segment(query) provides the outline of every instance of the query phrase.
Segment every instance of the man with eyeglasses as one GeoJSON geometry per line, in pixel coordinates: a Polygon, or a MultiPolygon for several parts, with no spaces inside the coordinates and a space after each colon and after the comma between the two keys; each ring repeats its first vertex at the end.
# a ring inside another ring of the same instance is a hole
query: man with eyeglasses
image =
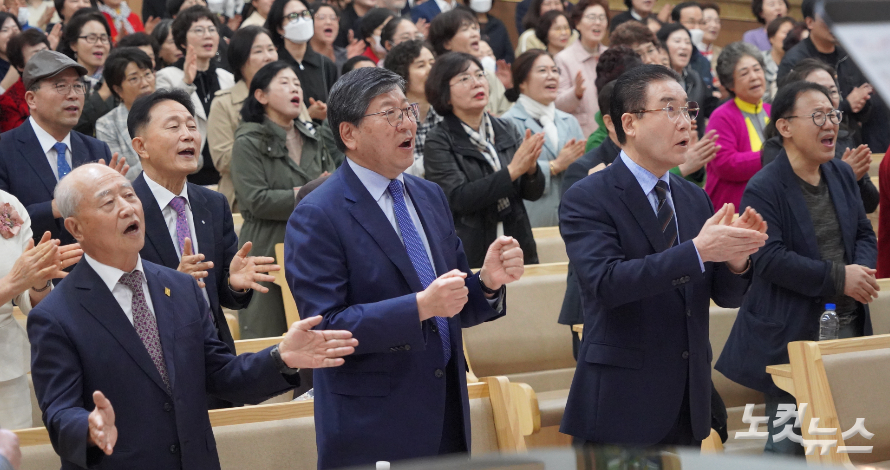
{"type": "Polygon", "coordinates": [[[286,276],[302,318],[323,316],[320,328],[335,328],[351,331],[360,344],[338,373],[316,369],[314,377],[318,468],[326,469],[470,451],[470,418],[461,330],[506,314],[506,284],[520,278],[523,272],[523,254],[516,239],[501,236],[490,246],[481,270],[473,275],[457,235],[446,197],[439,185],[402,173],[414,163],[413,149],[418,107],[405,99],[403,78],[383,68],[361,68],[342,76],[332,89],[327,112],[337,147],[347,155],[347,161],[326,181],[300,202],[289,219],[285,242],[286,276]]]}
{"type": "Polygon", "coordinates": [[[25,206],[30,217],[36,242],[47,230],[64,245],[74,243],[74,239],[65,229],[53,195],[56,184],[74,168],[90,161],[107,162],[118,171],[125,175],[129,168],[124,159],[112,154],[105,143],[73,130],[83,111],[85,87],[82,78],[87,72],[85,68],[59,52],[44,50],[34,54],[25,66],[22,78],[26,91],[25,98],[30,110],[31,117],[17,128],[0,135],[0,188],[16,196],[25,206]]]}
{"type": "Polygon", "coordinates": [[[642,65],[626,72],[614,82],[609,111],[622,152],[612,165],[574,184],[563,196],[560,212],[560,230],[581,288],[584,317],[584,332],[561,429],[579,444],[663,445],[698,446],[711,430],[711,351],[708,338],[709,299],[724,307],[739,307],[752,275],[749,257],[765,244],[766,223],[750,208],[733,222],[734,207],[729,203],[715,211],[702,189],[668,170],[684,162],[691,138],[691,123],[698,111],[694,103],[689,103],[674,71],[658,65],[642,65]]]}

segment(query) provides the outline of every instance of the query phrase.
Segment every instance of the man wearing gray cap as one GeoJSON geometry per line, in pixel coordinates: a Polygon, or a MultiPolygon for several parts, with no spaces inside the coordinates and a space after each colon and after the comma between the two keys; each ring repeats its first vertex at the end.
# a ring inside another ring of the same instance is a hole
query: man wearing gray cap
{"type": "Polygon", "coordinates": [[[37,53],[26,63],[22,79],[26,91],[25,98],[32,116],[17,128],[0,135],[0,189],[13,194],[24,204],[31,220],[36,241],[48,231],[65,246],[75,241],[65,229],[53,196],[56,184],[74,168],[84,163],[93,161],[108,162],[115,170],[125,173],[128,169],[124,159],[118,160],[116,153],[113,158],[106,143],[72,130],[77,123],[83,109],[85,88],[81,77],[87,73],[85,68],[59,52],[45,50],[37,53]]]}

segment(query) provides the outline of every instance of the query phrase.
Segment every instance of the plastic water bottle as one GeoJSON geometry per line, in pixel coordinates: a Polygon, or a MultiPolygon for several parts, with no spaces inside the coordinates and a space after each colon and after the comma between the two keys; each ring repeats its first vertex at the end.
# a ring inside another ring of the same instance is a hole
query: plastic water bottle
{"type": "Polygon", "coordinates": [[[820,322],[819,341],[838,339],[838,335],[839,323],[837,315],[835,311],[837,305],[833,304],[826,304],[825,309],[826,309],[820,317],[820,322]]]}

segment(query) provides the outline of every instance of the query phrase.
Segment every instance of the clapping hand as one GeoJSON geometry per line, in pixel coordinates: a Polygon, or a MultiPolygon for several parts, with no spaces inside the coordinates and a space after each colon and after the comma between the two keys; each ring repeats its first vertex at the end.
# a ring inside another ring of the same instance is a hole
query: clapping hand
{"type": "Polygon", "coordinates": [[[524,141],[516,151],[511,162],[508,166],[508,170],[512,181],[514,181],[524,174],[533,175],[537,168],[537,161],[544,143],[544,133],[532,134],[530,130],[526,129],[524,141]]]}
{"type": "Polygon", "coordinates": [[[870,84],[865,83],[860,86],[855,88],[848,94],[846,98],[850,105],[851,110],[854,114],[860,112],[865,106],[874,90],[870,84]]]}
{"type": "Polygon", "coordinates": [[[512,68],[511,64],[508,64],[505,60],[501,59],[496,61],[496,75],[507,90],[513,88],[512,68]]]}
{"type": "Polygon", "coordinates": [[[311,329],[321,323],[323,316],[317,315],[292,324],[279,346],[279,352],[282,359],[289,368],[310,368],[314,369],[341,366],[345,361],[343,357],[354,353],[355,349],[358,345],[358,340],[353,338],[351,331],[339,330],[313,330],[311,329]]]}
{"type": "Polygon", "coordinates": [[[585,80],[580,70],[576,75],[574,82],[574,92],[577,99],[580,100],[583,98],[584,93],[586,89],[585,84],[585,80]]]}
{"type": "Polygon", "coordinates": [[[568,167],[584,154],[584,149],[587,142],[582,139],[570,139],[559,153],[553,163],[554,174],[558,174],[568,169],[568,167]]]}
{"type": "MultiPolygon", "coordinates": [[[[120,158],[118,153],[116,151],[112,156],[111,160],[107,165],[125,177],[130,167],[127,163],[125,158],[120,158]]],[[[106,164],[104,159],[101,159],[97,162],[100,164],[106,164]]]]}
{"type": "Polygon", "coordinates": [[[204,254],[193,254],[192,249],[192,244],[190,238],[185,238],[184,243],[184,247],[179,266],[177,268],[178,271],[191,275],[198,283],[199,287],[204,288],[206,284],[201,280],[209,275],[208,270],[213,268],[213,262],[203,262],[204,258],[204,254]]]}
{"type": "Polygon", "coordinates": [[[747,265],[748,257],[759,250],[765,243],[768,238],[766,232],[767,227],[761,216],[749,207],[743,215],[734,222],[735,206],[729,202],[722,207],[710,218],[706,221],[699,234],[692,240],[703,262],[727,262],[730,268],[736,272],[744,270],[747,265]]]}
{"type": "Polygon", "coordinates": [[[151,35],[152,32],[161,21],[163,19],[160,17],[149,16],[144,23],[144,30],[145,34],[151,35]]]}
{"type": "MultiPolygon", "coordinates": [[[[681,173],[684,177],[699,170],[715,158],[717,153],[722,147],[715,143],[719,137],[714,130],[709,130],[703,137],[688,148],[685,162],[678,167],[681,173]]],[[[694,132],[692,132],[693,137],[698,135],[694,132]]]]}
{"type": "Polygon", "coordinates": [[[845,279],[844,294],[852,298],[861,303],[866,304],[871,302],[878,297],[878,292],[880,288],[876,280],[876,270],[860,265],[845,265],[845,279]]]}
{"type": "Polygon", "coordinates": [[[502,236],[496,239],[487,250],[483,265],[479,273],[480,278],[487,288],[494,290],[498,290],[504,285],[520,279],[524,272],[524,255],[519,243],[514,237],[502,236]]]}
{"type": "Polygon", "coordinates": [[[112,405],[100,390],[93,393],[93,401],[97,407],[88,415],[89,443],[98,447],[107,455],[111,455],[117,439],[117,430],[115,424],[115,414],[112,405]]]}
{"type": "Polygon", "coordinates": [[[229,275],[229,283],[232,289],[239,291],[250,289],[256,290],[262,293],[268,293],[269,289],[259,284],[259,282],[273,282],[276,277],[264,273],[280,270],[280,266],[274,264],[275,259],[271,257],[259,257],[247,256],[252,248],[252,242],[248,241],[242,247],[233,258],[230,264],[229,275]]]}
{"type": "Polygon", "coordinates": [[[366,43],[362,40],[354,38],[354,31],[350,29],[347,34],[347,39],[348,43],[346,47],[347,55],[347,59],[349,59],[363,54],[363,53],[367,47],[366,43]]]}
{"type": "Polygon", "coordinates": [[[842,157],[843,161],[849,164],[852,168],[856,177],[857,181],[863,178],[867,173],[870,167],[871,161],[871,153],[870,148],[865,143],[855,148],[847,148],[842,157]]]}
{"type": "Polygon", "coordinates": [[[308,109],[308,113],[313,120],[324,121],[327,117],[327,106],[324,102],[316,100],[310,97],[309,100],[310,105],[308,109]]]}
{"type": "Polygon", "coordinates": [[[188,45],[183,65],[183,73],[184,71],[183,82],[187,85],[192,85],[196,77],[198,71],[197,66],[197,56],[195,48],[191,45],[188,45]]]}

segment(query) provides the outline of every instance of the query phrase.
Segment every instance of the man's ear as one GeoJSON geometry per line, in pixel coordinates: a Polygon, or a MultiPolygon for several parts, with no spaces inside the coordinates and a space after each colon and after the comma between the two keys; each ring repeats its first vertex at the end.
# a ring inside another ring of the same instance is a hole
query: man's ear
{"type": "Polygon", "coordinates": [[[25,94],[25,100],[33,115],[33,111],[37,106],[36,94],[32,91],[28,90],[25,94]]]}
{"type": "Polygon", "coordinates": [[[626,113],[621,116],[621,124],[623,129],[627,137],[633,136],[635,137],[635,121],[633,114],[629,113],[626,113]]]}
{"type": "Polygon", "coordinates": [[[610,132],[615,133],[615,130],[614,125],[611,118],[611,115],[607,114],[603,114],[602,117],[605,126],[607,131],[610,132]]]}
{"type": "Polygon", "coordinates": [[[140,160],[149,158],[147,150],[146,145],[145,139],[141,136],[137,136],[132,139],[131,143],[134,150],[137,154],[140,160]]]}
{"type": "Polygon", "coordinates": [[[816,17],[809,17],[804,19],[805,22],[808,30],[812,30],[814,26],[816,21],[816,17]]]}
{"type": "Polygon", "coordinates": [[[356,133],[359,132],[358,128],[354,124],[345,122],[340,122],[339,129],[340,137],[344,144],[346,148],[353,151],[357,149],[356,133]]]}
{"type": "Polygon", "coordinates": [[[791,138],[793,134],[791,130],[790,121],[786,119],[780,119],[775,122],[776,128],[779,133],[783,139],[791,138]]]}
{"type": "Polygon", "coordinates": [[[82,228],[79,221],[74,216],[64,219],[64,225],[65,229],[69,232],[78,243],[82,242],[84,238],[82,228]]]}

